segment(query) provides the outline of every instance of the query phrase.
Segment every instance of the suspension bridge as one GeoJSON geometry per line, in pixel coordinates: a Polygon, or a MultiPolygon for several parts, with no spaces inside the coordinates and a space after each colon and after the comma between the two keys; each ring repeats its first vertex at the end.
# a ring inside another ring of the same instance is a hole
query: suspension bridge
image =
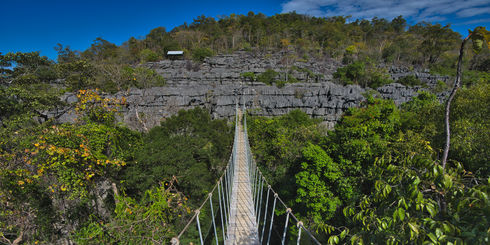
{"type": "Polygon", "coordinates": [[[172,245],[186,244],[223,244],[228,245],[283,244],[291,244],[295,240],[297,244],[320,244],[314,236],[294,214],[267,181],[254,160],[249,144],[247,130],[247,122],[244,102],[239,109],[238,103],[236,103],[235,130],[233,149],[227,166],[224,172],[203,202],[179,234],[170,241],[172,245]],[[206,228],[199,217],[205,214],[211,221],[206,228]],[[198,236],[186,238],[186,234],[190,233],[189,230],[197,231],[198,236]],[[279,214],[283,216],[280,220],[276,218],[279,214]],[[283,223],[278,224],[279,220],[283,223]]]}

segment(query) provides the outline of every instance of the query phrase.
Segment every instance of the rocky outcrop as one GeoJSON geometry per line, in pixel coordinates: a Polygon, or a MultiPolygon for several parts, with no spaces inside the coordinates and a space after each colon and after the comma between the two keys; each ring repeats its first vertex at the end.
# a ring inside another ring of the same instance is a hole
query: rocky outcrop
{"type": "Polygon", "coordinates": [[[202,63],[197,63],[190,60],[165,60],[158,62],[151,62],[144,65],[147,67],[153,69],[165,78],[168,86],[197,85],[208,84],[217,86],[220,85],[233,85],[244,81],[240,74],[247,72],[251,72],[258,74],[265,72],[268,69],[272,69],[283,74],[288,71],[301,82],[326,82],[332,80],[332,75],[341,64],[336,61],[328,58],[322,59],[299,59],[292,54],[283,52],[266,54],[267,55],[240,51],[232,54],[220,55],[208,58],[202,63]],[[302,69],[307,69],[307,71],[297,71],[302,69]]]}
{"type": "MultiPolygon", "coordinates": [[[[351,107],[356,107],[363,101],[366,90],[356,85],[343,86],[329,82],[322,83],[302,83],[288,84],[282,88],[262,84],[226,85],[215,86],[211,85],[187,85],[159,87],[147,89],[132,89],[112,95],[106,95],[107,97],[126,98],[127,104],[120,111],[120,120],[133,129],[151,128],[157,125],[166,118],[177,113],[180,109],[190,109],[196,107],[203,107],[209,110],[213,118],[233,118],[235,111],[235,103],[245,103],[253,115],[268,116],[276,116],[285,114],[294,109],[300,109],[315,118],[321,118],[327,126],[332,127],[341,116],[344,111],[351,107]]],[[[393,100],[397,105],[408,101],[417,93],[416,89],[394,83],[377,89],[377,96],[393,100]]],[[[74,121],[75,113],[66,113],[59,120],[64,121],[74,121]]],[[[77,98],[72,94],[65,94],[64,101],[72,101],[77,98]]]]}
{"type": "Polygon", "coordinates": [[[445,76],[430,74],[428,69],[418,70],[414,70],[407,67],[393,66],[391,66],[387,69],[392,79],[395,81],[402,77],[409,76],[414,76],[418,79],[423,83],[427,85],[427,87],[434,88],[437,84],[438,81],[441,81],[447,84],[451,82],[449,76],[445,76]]]}
{"type": "MultiPolygon", "coordinates": [[[[300,109],[315,118],[321,118],[327,126],[332,127],[341,116],[343,112],[349,108],[358,106],[364,99],[363,95],[367,90],[356,85],[343,86],[332,82],[332,75],[340,65],[337,61],[329,59],[309,61],[296,59],[288,60],[284,58],[287,54],[272,54],[259,56],[246,52],[238,52],[233,54],[216,56],[205,60],[203,64],[185,60],[168,60],[146,64],[146,66],[155,70],[165,78],[167,83],[166,87],[158,87],[146,89],[132,89],[120,92],[114,95],[105,95],[109,97],[126,98],[127,104],[121,111],[120,120],[131,128],[140,130],[152,128],[168,117],[175,114],[182,109],[190,109],[196,107],[203,107],[209,110],[213,118],[232,118],[235,113],[234,109],[238,99],[242,98],[252,114],[263,116],[275,116],[285,114],[294,109],[300,109]],[[290,69],[296,67],[292,74],[301,82],[292,84],[287,84],[282,88],[244,79],[240,74],[247,72],[259,74],[268,69],[273,69],[281,73],[290,69]]],[[[407,87],[400,84],[394,83],[375,89],[376,96],[394,101],[397,105],[409,101],[422,87],[407,87]]],[[[389,71],[394,80],[407,75],[414,75],[428,84],[435,84],[437,80],[448,81],[448,77],[435,76],[422,71],[411,71],[405,68],[390,67],[389,71]]],[[[60,117],[60,121],[74,121],[74,113],[66,113],[60,117]]],[[[62,98],[69,103],[77,100],[73,94],[67,94],[62,98]]]]}

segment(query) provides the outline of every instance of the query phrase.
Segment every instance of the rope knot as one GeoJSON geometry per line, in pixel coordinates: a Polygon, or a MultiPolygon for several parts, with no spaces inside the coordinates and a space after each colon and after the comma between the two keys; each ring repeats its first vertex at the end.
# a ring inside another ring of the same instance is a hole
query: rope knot
{"type": "Polygon", "coordinates": [[[179,239],[177,237],[173,237],[171,240],[171,244],[174,245],[179,245],[180,243],[179,244],[179,239]]]}

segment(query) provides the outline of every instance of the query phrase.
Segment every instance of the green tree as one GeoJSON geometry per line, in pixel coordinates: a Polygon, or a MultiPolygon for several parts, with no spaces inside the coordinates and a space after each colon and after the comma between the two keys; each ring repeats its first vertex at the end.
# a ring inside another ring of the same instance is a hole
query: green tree
{"type": "Polygon", "coordinates": [[[162,178],[169,179],[175,175],[179,180],[179,189],[188,195],[194,202],[200,199],[212,186],[225,167],[231,150],[232,140],[232,130],[224,120],[211,120],[209,113],[201,108],[186,111],[182,110],[178,114],[167,119],[161,125],[150,130],[143,138],[144,145],[139,151],[134,161],[130,162],[122,177],[128,194],[136,196],[142,195],[143,191],[155,186],[162,178]]]}
{"type": "Polygon", "coordinates": [[[445,129],[446,141],[443,154],[441,161],[442,167],[445,168],[450,147],[450,136],[451,138],[450,129],[450,113],[451,103],[457,91],[461,85],[462,69],[462,63],[464,52],[464,48],[467,41],[471,38],[473,42],[473,48],[477,53],[483,49],[483,45],[486,41],[487,46],[490,47],[490,33],[483,27],[478,27],[473,31],[469,31],[469,35],[462,41],[458,59],[456,79],[452,90],[446,102],[445,113],[445,129]]]}
{"type": "Polygon", "coordinates": [[[146,63],[147,62],[153,62],[158,61],[160,57],[159,58],[158,54],[149,49],[142,49],[140,53],[141,61],[146,63]]]}
{"type": "Polygon", "coordinates": [[[111,105],[115,102],[99,99],[96,94],[83,92],[77,110],[80,114],[81,121],[75,125],[68,124],[54,125],[49,122],[38,124],[27,120],[20,122],[8,117],[7,124],[0,131],[2,138],[10,134],[9,140],[0,141],[0,230],[1,243],[24,242],[33,243],[37,239],[51,244],[59,238],[59,229],[60,223],[66,232],[73,232],[78,225],[86,221],[85,213],[101,214],[100,205],[95,188],[98,182],[113,181],[118,172],[125,164],[124,160],[130,159],[132,153],[128,144],[138,145],[138,135],[124,128],[114,126],[111,105]]]}
{"type": "Polygon", "coordinates": [[[271,69],[267,69],[266,71],[262,73],[257,76],[257,81],[264,83],[268,85],[272,85],[276,80],[276,78],[279,74],[279,73],[271,69]]]}
{"type": "Polygon", "coordinates": [[[207,57],[209,57],[213,55],[213,51],[211,49],[207,48],[197,48],[193,50],[192,51],[192,57],[195,61],[199,61],[202,62],[207,57]]]}
{"type": "Polygon", "coordinates": [[[116,196],[116,206],[114,211],[115,215],[111,221],[106,223],[98,222],[97,219],[85,225],[82,229],[78,230],[75,236],[75,241],[79,244],[111,244],[115,243],[124,244],[147,244],[151,243],[168,244],[171,238],[177,234],[177,224],[185,219],[190,212],[190,208],[186,204],[186,198],[179,192],[172,192],[170,188],[161,185],[146,191],[140,201],[123,195],[116,196]]]}
{"type": "Polygon", "coordinates": [[[59,43],[53,48],[58,52],[58,56],[57,59],[58,63],[67,63],[74,62],[79,59],[80,59],[80,55],[78,51],[75,51],[71,50],[69,46],[63,47],[63,45],[59,43]]]}
{"type": "Polygon", "coordinates": [[[333,218],[338,208],[341,204],[340,193],[344,192],[340,179],[342,175],[340,167],[329,157],[321,147],[309,143],[302,151],[304,160],[301,164],[301,170],[295,175],[296,179],[296,183],[298,187],[297,192],[296,202],[306,210],[305,216],[312,220],[313,224],[322,224],[325,220],[329,220],[333,218]]]}
{"type": "Polygon", "coordinates": [[[395,82],[402,84],[406,86],[410,86],[410,87],[414,86],[418,86],[422,85],[422,82],[417,78],[413,75],[409,75],[407,76],[401,77],[395,82]]]}
{"type": "Polygon", "coordinates": [[[338,68],[336,72],[332,75],[337,79],[344,85],[353,84],[358,84],[363,87],[367,87],[376,88],[392,82],[392,81],[386,71],[380,68],[377,68],[372,62],[368,60],[367,62],[359,61],[354,62],[346,66],[338,68]]]}
{"type": "Polygon", "coordinates": [[[460,35],[450,29],[449,25],[443,26],[439,24],[433,25],[429,23],[423,22],[409,28],[409,32],[416,33],[422,35],[422,41],[420,45],[420,48],[424,56],[425,60],[432,64],[436,63],[441,55],[445,52],[454,48],[456,44],[460,39],[460,35]]]}
{"type": "Polygon", "coordinates": [[[90,48],[82,52],[81,55],[83,58],[98,62],[105,60],[114,61],[118,54],[118,47],[114,44],[100,37],[97,37],[93,42],[90,48]]]}
{"type": "Polygon", "coordinates": [[[24,53],[20,52],[12,53],[11,52],[0,56],[0,65],[2,73],[2,79],[4,83],[15,84],[24,84],[47,83],[57,78],[56,73],[53,68],[54,63],[44,56],[40,56],[39,52],[34,52],[24,53]]]}

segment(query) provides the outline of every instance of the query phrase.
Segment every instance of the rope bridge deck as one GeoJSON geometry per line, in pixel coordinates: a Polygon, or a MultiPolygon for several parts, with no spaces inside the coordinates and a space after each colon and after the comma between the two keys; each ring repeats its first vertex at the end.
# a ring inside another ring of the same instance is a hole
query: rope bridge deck
{"type": "Polygon", "coordinates": [[[228,164],[224,172],[200,207],[196,209],[194,215],[179,234],[171,240],[171,244],[176,245],[181,244],[181,240],[191,225],[195,223],[199,236],[199,240],[188,242],[195,245],[198,241],[202,245],[206,244],[247,245],[278,243],[283,244],[295,240],[297,244],[320,244],[308,229],[296,217],[279,196],[271,187],[254,161],[248,140],[246,114],[244,105],[240,111],[237,102],[236,107],[234,145],[228,164]],[[209,205],[211,224],[208,232],[204,238],[200,217],[202,210],[209,205]],[[276,241],[270,239],[273,232],[274,217],[278,217],[276,210],[283,210],[285,216],[284,229],[281,225],[278,232],[277,223],[274,230],[276,241]],[[287,228],[290,223],[298,228],[294,231],[287,228]],[[301,235],[302,231],[308,235],[306,239],[302,239],[301,235]],[[212,239],[207,239],[208,234],[212,234],[212,239]]]}
{"type": "MultiPolygon", "coordinates": [[[[259,244],[258,237],[257,227],[251,188],[248,168],[247,163],[247,157],[244,137],[243,126],[239,123],[238,128],[237,164],[235,169],[234,188],[232,192],[231,204],[230,221],[228,232],[228,238],[225,244],[259,244]]],[[[242,119],[242,114],[239,109],[239,122],[242,119]]]]}

